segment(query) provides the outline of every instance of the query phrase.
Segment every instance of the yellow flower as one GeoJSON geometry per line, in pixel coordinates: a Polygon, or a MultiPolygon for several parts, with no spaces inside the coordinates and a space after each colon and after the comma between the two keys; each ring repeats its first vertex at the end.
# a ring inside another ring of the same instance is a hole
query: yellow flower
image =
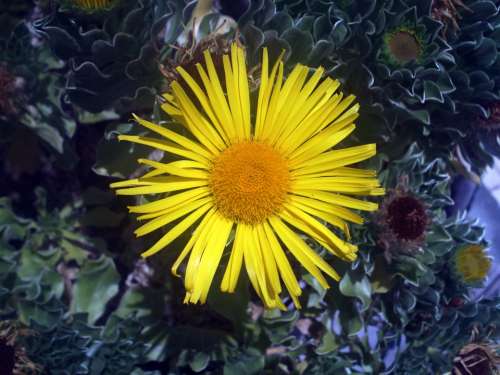
{"type": "Polygon", "coordinates": [[[159,252],[196,223],[196,228],[172,268],[175,276],[181,263],[189,256],[185,272],[186,303],[205,302],[215,273],[227,245],[229,258],[220,288],[225,292],[234,292],[243,263],[255,290],[268,308],[285,308],[281,298],[282,282],[298,308],[301,290],[287,257],[287,249],[324,288],[329,288],[323,272],[338,281],[340,277],[334,269],[310,247],[302,235],[308,236],[332,254],[346,261],[353,261],[356,257],[357,247],[343,240],[324,224],[329,224],[349,236],[347,222],[362,223],[363,219],[348,208],[373,211],[378,205],[349,196],[384,194],[374,172],[346,166],[372,157],[376,152],[375,144],[330,150],[354,131],[359,104],[352,105],[354,98],[337,93],[339,82],[330,78],[322,78],[324,71],[321,67],[312,74],[307,66],[297,65],[283,82],[284,66],[281,56],[270,70],[267,49],[263,51],[261,79],[253,121],[244,50],[234,43],[229,54],[223,56],[225,91],[208,50],[204,52],[205,66],[197,65],[201,87],[181,66],[177,70],[199,102],[193,103],[178,81],[171,82],[171,93],[165,94],[162,109],[189,130],[190,136],[183,136],[169,129],[136,117],[137,122],[165,139],[123,135],[119,139],[150,146],[176,156],[178,160],[166,163],[140,159],[139,163],[153,168],[142,177],[112,184],[118,194],[127,195],[169,193],[167,197],[141,205],[129,207],[130,212],[140,214],[139,220],[150,220],[135,231],[139,237],[177,221],[156,243],[141,255],[147,257],[159,252]],[[235,238],[228,247],[232,232],[235,238]]]}
{"type": "Polygon", "coordinates": [[[90,10],[96,10],[107,9],[111,7],[115,1],[116,0],[74,0],[74,5],[81,9],[90,10]]]}
{"type": "Polygon", "coordinates": [[[467,245],[460,248],[455,255],[455,268],[456,272],[465,283],[478,283],[483,281],[488,274],[491,267],[491,259],[488,257],[484,247],[475,243],[474,245],[467,245]]]}

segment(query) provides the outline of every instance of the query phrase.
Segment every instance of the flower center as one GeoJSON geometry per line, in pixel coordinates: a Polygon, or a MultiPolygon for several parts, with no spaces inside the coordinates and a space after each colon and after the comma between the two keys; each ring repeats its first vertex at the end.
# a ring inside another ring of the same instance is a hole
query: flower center
{"type": "Polygon", "coordinates": [[[233,220],[250,224],[257,224],[279,211],[285,200],[290,182],[289,170],[286,160],[275,150],[266,144],[255,142],[242,142],[231,146],[220,154],[214,161],[210,182],[217,207],[224,216],[233,220]]]}
{"type": "Polygon", "coordinates": [[[406,240],[414,240],[420,237],[425,232],[427,224],[427,215],[424,206],[415,198],[408,196],[395,198],[388,206],[388,221],[391,229],[399,239],[406,240]]]}
{"type": "Polygon", "coordinates": [[[416,60],[421,56],[422,48],[418,40],[412,33],[405,31],[398,31],[391,35],[391,36],[387,42],[388,47],[394,59],[403,64],[416,60]]]}

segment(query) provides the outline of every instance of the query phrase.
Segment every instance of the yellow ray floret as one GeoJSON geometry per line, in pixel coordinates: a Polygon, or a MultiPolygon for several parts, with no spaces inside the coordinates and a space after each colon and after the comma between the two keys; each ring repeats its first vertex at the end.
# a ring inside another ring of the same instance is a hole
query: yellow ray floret
{"type": "Polygon", "coordinates": [[[97,10],[109,8],[116,1],[114,0],[74,0],[75,5],[76,5],[80,8],[88,10],[97,10]]]}
{"type": "Polygon", "coordinates": [[[492,262],[490,257],[488,257],[485,247],[478,244],[472,244],[470,245],[465,245],[458,249],[454,257],[455,265],[455,271],[464,282],[473,284],[475,283],[479,283],[485,280],[491,268],[492,262]]]}
{"type": "Polygon", "coordinates": [[[242,268],[246,271],[253,287],[268,308],[286,308],[282,299],[286,289],[296,307],[300,307],[301,289],[286,253],[290,253],[325,289],[329,287],[325,274],[338,281],[341,276],[304,239],[309,238],[338,258],[348,261],[356,259],[358,248],[348,242],[350,238],[348,223],[363,224],[363,218],[350,209],[375,211],[378,205],[352,196],[384,194],[374,171],[349,166],[375,156],[375,144],[333,149],[354,131],[359,108],[353,96],[345,96],[338,91],[339,81],[323,76],[325,69],[319,68],[312,73],[308,67],[297,65],[285,80],[282,56],[270,68],[267,50],[263,50],[260,86],[255,105],[251,103],[244,49],[235,44],[222,60],[224,76],[219,77],[210,53],[206,50],[204,64],[197,64],[197,79],[179,66],[178,71],[183,82],[173,82],[169,93],[164,94],[163,110],[187,129],[184,136],[168,128],[136,117],[136,121],[157,135],[152,137],[122,135],[119,139],[152,147],[169,154],[168,161],[139,159],[139,163],[151,168],[143,177],[118,182],[111,185],[120,195],[165,195],[147,203],[129,207],[130,212],[138,214],[142,224],[134,233],[141,236],[163,228],[163,236],[141,255],[145,257],[158,253],[191,227],[189,240],[171,269],[175,276],[183,268],[187,303],[204,303],[224,253],[228,255],[220,289],[225,292],[234,293],[242,268]]]}

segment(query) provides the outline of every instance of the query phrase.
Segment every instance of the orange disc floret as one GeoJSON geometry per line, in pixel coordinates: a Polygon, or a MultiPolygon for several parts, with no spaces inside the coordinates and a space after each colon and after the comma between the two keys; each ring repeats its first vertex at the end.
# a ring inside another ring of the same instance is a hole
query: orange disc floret
{"type": "Polygon", "coordinates": [[[223,215],[236,221],[251,224],[258,223],[275,213],[283,206],[290,183],[290,174],[286,160],[273,148],[263,143],[250,141],[234,144],[219,155],[215,160],[213,166],[210,185],[212,189],[217,207],[223,215]]]}

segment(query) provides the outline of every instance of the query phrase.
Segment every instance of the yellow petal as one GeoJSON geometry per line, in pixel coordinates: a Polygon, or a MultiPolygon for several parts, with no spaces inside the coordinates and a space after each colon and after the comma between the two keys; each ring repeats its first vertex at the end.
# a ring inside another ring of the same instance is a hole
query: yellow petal
{"type": "Polygon", "coordinates": [[[117,188],[133,186],[148,186],[149,184],[145,182],[141,181],[137,178],[132,179],[115,182],[110,184],[110,188],[117,188]]]}
{"type": "Polygon", "coordinates": [[[275,258],[271,247],[268,241],[262,225],[255,225],[254,228],[255,238],[258,242],[260,251],[260,256],[263,261],[264,268],[266,277],[269,281],[269,286],[272,291],[272,295],[274,295],[277,300],[278,296],[282,289],[281,286],[275,258]]]}
{"type": "Polygon", "coordinates": [[[359,210],[370,211],[374,211],[378,209],[378,204],[371,202],[364,201],[354,198],[339,194],[335,194],[312,189],[308,190],[295,189],[293,192],[294,194],[312,198],[336,205],[355,209],[359,210]]]}
{"type": "MultiPolygon", "coordinates": [[[[365,221],[362,217],[347,209],[329,204],[318,200],[312,199],[308,197],[294,196],[290,196],[290,200],[299,206],[307,212],[307,207],[311,208],[316,211],[320,211],[327,215],[322,219],[327,221],[328,214],[335,215],[340,218],[357,224],[361,224],[365,221]]],[[[315,216],[321,217],[318,212],[315,216]]],[[[331,224],[335,225],[333,221],[331,224]]]]}
{"type": "MultiPolygon", "coordinates": [[[[356,256],[355,253],[357,251],[357,247],[344,241],[339,238],[332,232],[326,227],[320,223],[315,219],[311,216],[305,212],[289,204],[285,207],[290,213],[293,216],[308,226],[316,232],[321,234],[322,237],[326,239],[329,243],[333,245],[332,249],[335,255],[340,258],[346,260],[354,260],[356,256]],[[335,250],[336,247],[339,250],[335,250]]],[[[309,234],[308,231],[304,233],[309,234]]]]}
{"type": "Polygon", "coordinates": [[[205,215],[202,219],[200,223],[194,231],[190,239],[179,256],[174,263],[171,269],[172,274],[175,276],[179,276],[177,272],[178,268],[185,258],[191,251],[197,241],[200,237],[200,235],[215,212],[215,208],[211,208],[205,215]]]}
{"type": "Polygon", "coordinates": [[[261,78],[258,97],[256,114],[255,131],[255,136],[257,137],[260,135],[266,113],[268,101],[268,97],[266,97],[266,91],[268,85],[272,85],[272,82],[269,82],[268,72],[269,66],[268,52],[266,47],[264,47],[263,52],[261,68],[261,78]]]}
{"type": "Polygon", "coordinates": [[[267,109],[266,116],[264,122],[264,126],[262,127],[262,131],[260,135],[258,135],[257,139],[267,141],[270,133],[273,132],[273,129],[276,124],[273,120],[275,116],[276,109],[277,105],[280,95],[283,78],[284,70],[284,63],[280,60],[277,64],[277,73],[276,80],[273,85],[269,85],[268,91],[269,103],[267,109]]]}
{"type": "Polygon", "coordinates": [[[282,131],[276,142],[276,147],[287,153],[296,147],[295,142],[299,137],[302,142],[315,132],[311,128],[311,123],[314,122],[318,123],[322,116],[320,112],[324,112],[324,118],[328,112],[327,109],[331,106],[335,106],[340,99],[337,94],[331,98],[340,82],[327,78],[313,91],[313,87],[317,84],[323,73],[323,69],[319,67],[298,95],[298,101],[285,113],[286,117],[283,120],[282,131]],[[324,98],[328,99],[328,106],[320,103],[324,98]],[[290,142],[293,138],[294,141],[290,142]]]}
{"type": "Polygon", "coordinates": [[[376,154],[376,144],[366,144],[368,145],[357,146],[348,148],[329,151],[310,159],[295,163],[292,168],[294,176],[317,173],[319,172],[331,170],[348,165],[360,162],[369,158],[376,154]]]}
{"type": "Polygon", "coordinates": [[[164,151],[187,158],[192,160],[197,161],[205,165],[210,165],[210,161],[211,159],[210,155],[206,156],[197,152],[190,150],[171,142],[165,141],[158,139],[145,137],[120,135],[118,138],[120,141],[123,140],[148,146],[164,151]]]}
{"type": "Polygon", "coordinates": [[[235,236],[228,264],[225,271],[221,285],[221,291],[233,293],[235,291],[240,273],[243,260],[243,249],[245,245],[242,240],[242,235],[243,225],[238,224],[236,227],[235,236]]]}
{"type": "Polygon", "coordinates": [[[142,236],[160,228],[177,219],[188,214],[189,213],[210,202],[212,202],[212,197],[207,197],[193,201],[189,201],[182,204],[175,208],[174,210],[170,208],[164,211],[160,211],[161,215],[136,229],[134,233],[138,236],[142,236]],[[166,212],[163,215],[162,212],[166,212]]]}
{"type": "MultiPolygon", "coordinates": [[[[352,124],[339,131],[334,131],[328,128],[317,134],[302,145],[288,156],[292,163],[297,163],[304,160],[309,160],[340,143],[344,139],[354,131],[355,125],[351,123],[354,119],[349,117],[346,121],[352,124]]],[[[354,113],[353,117],[358,115],[354,113]]]]}
{"type": "MultiPolygon", "coordinates": [[[[319,204],[315,204],[319,201],[310,200],[314,202],[312,203],[309,201],[305,204],[299,200],[292,199],[291,196],[290,202],[294,207],[301,210],[326,222],[338,228],[346,234],[348,241],[350,238],[350,234],[348,226],[346,222],[332,210],[329,210],[330,207],[325,208],[320,204],[324,202],[319,202],[319,204]]],[[[301,198],[296,196],[293,198],[301,198]]]]}
{"type": "Polygon", "coordinates": [[[212,156],[206,150],[197,143],[166,128],[165,128],[143,119],[133,114],[134,119],[140,124],[145,127],[151,130],[176,143],[186,149],[194,152],[201,155],[206,158],[210,158],[212,156]]]}
{"type": "Polygon", "coordinates": [[[226,147],[223,140],[222,140],[212,124],[200,113],[178,82],[174,81],[170,86],[183,113],[185,123],[190,131],[198,140],[205,147],[213,154],[218,154],[219,151],[225,149],[226,147]]]}
{"type": "Polygon", "coordinates": [[[283,65],[282,60],[285,50],[281,53],[274,65],[269,76],[267,76],[268,68],[268,57],[267,48],[264,48],[263,54],[262,75],[257,108],[257,119],[254,133],[255,139],[264,140],[264,132],[267,132],[267,125],[265,121],[267,117],[271,98],[271,93],[275,85],[280,86],[281,84],[283,73],[283,65]],[[278,72],[278,77],[275,76],[278,72]]]}
{"type": "Polygon", "coordinates": [[[137,195],[154,194],[163,193],[194,188],[198,187],[207,186],[207,180],[201,180],[187,179],[175,176],[170,176],[164,182],[158,183],[154,183],[150,182],[148,186],[132,187],[130,188],[118,189],[115,194],[122,195],[137,195]]]}
{"type": "Polygon", "coordinates": [[[206,223],[200,232],[196,241],[195,242],[189,258],[185,272],[184,282],[186,290],[190,293],[192,293],[194,286],[196,278],[196,273],[199,267],[203,253],[205,250],[208,242],[213,234],[213,229],[215,224],[217,220],[217,216],[215,212],[208,218],[206,223]]]}
{"type": "Polygon", "coordinates": [[[304,178],[293,181],[293,190],[320,190],[339,193],[360,194],[365,194],[369,195],[378,188],[379,183],[377,179],[359,179],[339,177],[322,177],[318,178],[304,178]]]}
{"type": "Polygon", "coordinates": [[[217,235],[212,235],[207,242],[206,248],[203,252],[200,261],[199,266],[196,271],[193,289],[191,291],[190,303],[196,303],[199,301],[205,303],[215,273],[220,262],[221,257],[233,225],[233,222],[216,213],[215,216],[215,221],[212,228],[217,235]]]}
{"type": "Polygon", "coordinates": [[[207,203],[190,214],[166,233],[163,237],[150,248],[146,251],[141,254],[142,257],[147,257],[152,255],[156,253],[161,250],[173,241],[179,236],[183,233],[192,225],[204,214],[210,209],[212,205],[211,203],[207,203]]]}
{"type": "Polygon", "coordinates": [[[180,66],[176,68],[176,69],[186,82],[193,91],[202,106],[203,109],[210,119],[211,122],[218,132],[223,139],[225,144],[229,146],[229,138],[211,106],[210,102],[208,98],[200,87],[192,77],[180,66]]]}
{"type": "Polygon", "coordinates": [[[230,59],[228,55],[223,55],[223,66],[225,74],[226,89],[227,97],[229,103],[232,120],[233,125],[236,132],[236,141],[241,141],[245,139],[245,132],[243,126],[242,119],[241,106],[239,105],[237,89],[236,85],[237,85],[233,72],[230,59]]]}
{"type": "Polygon", "coordinates": [[[280,96],[275,109],[274,115],[271,119],[271,121],[278,121],[280,126],[274,126],[270,135],[274,142],[277,137],[284,129],[284,125],[282,122],[288,118],[292,109],[295,108],[296,103],[300,100],[300,93],[308,75],[309,69],[305,66],[298,64],[292,71],[285,81],[280,92],[280,96]]]}
{"type": "Polygon", "coordinates": [[[189,200],[201,198],[208,195],[210,191],[208,187],[201,187],[199,188],[191,189],[184,192],[175,194],[164,198],[140,205],[134,206],[128,206],[129,212],[146,214],[164,210],[170,208],[174,207],[189,200]]]}
{"type": "Polygon", "coordinates": [[[234,126],[230,110],[219,80],[219,79],[209,52],[205,50],[205,59],[208,71],[208,75],[200,64],[196,65],[199,74],[203,82],[209,98],[212,107],[230,143],[236,136],[236,130],[234,126]]]}
{"type": "Polygon", "coordinates": [[[177,120],[183,117],[183,113],[182,112],[178,107],[173,105],[169,103],[165,103],[161,105],[161,109],[173,118],[177,120]]]}
{"type": "Polygon", "coordinates": [[[209,174],[206,170],[202,170],[198,169],[181,167],[184,165],[195,165],[200,166],[205,169],[203,164],[192,161],[177,161],[170,163],[163,163],[147,159],[138,159],[138,163],[148,165],[164,173],[177,176],[182,177],[197,179],[209,179],[209,174]]]}
{"type": "Polygon", "coordinates": [[[294,131],[290,133],[289,137],[283,137],[280,148],[285,155],[292,153],[300,145],[328,126],[333,120],[332,113],[344,103],[342,93],[332,95],[339,86],[339,82],[327,78],[311,96],[304,108],[309,110],[305,114],[305,116],[296,127],[294,131]]]}
{"type": "Polygon", "coordinates": [[[262,223],[262,228],[271,249],[276,260],[277,265],[281,276],[284,282],[286,287],[290,294],[297,308],[300,308],[300,303],[297,297],[301,295],[302,291],[288,260],[272,229],[267,222],[262,223]]]}
{"type": "Polygon", "coordinates": [[[254,233],[254,229],[250,226],[245,226],[244,232],[244,238],[248,238],[248,242],[244,249],[244,257],[245,267],[250,280],[255,290],[268,308],[273,308],[277,306],[275,298],[269,293],[269,289],[261,256],[260,251],[258,247],[260,246],[254,233]]]}
{"type": "Polygon", "coordinates": [[[320,269],[327,274],[336,280],[340,280],[339,275],[317,254],[294,232],[288,228],[278,217],[272,217],[268,220],[274,230],[289,250],[311,275],[317,279],[317,280],[323,288],[328,289],[329,287],[328,283],[319,270],[320,269]]]}
{"type": "Polygon", "coordinates": [[[279,217],[289,224],[308,236],[330,252],[339,258],[344,259],[345,255],[328,239],[328,237],[317,231],[312,227],[302,220],[298,218],[292,214],[288,210],[284,210],[279,213],[279,217]]]}
{"type": "Polygon", "coordinates": [[[294,68],[285,81],[282,88],[281,87],[277,101],[270,106],[268,114],[268,118],[266,118],[266,125],[269,129],[266,135],[266,140],[272,145],[274,145],[283,127],[282,123],[283,119],[282,111],[289,111],[293,106],[297,97],[297,93],[302,86],[307,76],[308,68],[302,65],[298,64],[294,68]]]}
{"type": "MultiPolygon", "coordinates": [[[[248,75],[246,67],[245,54],[244,50],[240,47],[238,47],[235,42],[231,49],[236,49],[237,61],[237,69],[233,69],[233,71],[237,71],[237,79],[235,73],[235,78],[238,82],[238,90],[239,94],[238,96],[239,102],[241,109],[242,122],[244,134],[246,139],[250,139],[251,135],[250,99],[248,83],[248,75]]],[[[233,59],[233,66],[235,65],[233,59]]]]}

